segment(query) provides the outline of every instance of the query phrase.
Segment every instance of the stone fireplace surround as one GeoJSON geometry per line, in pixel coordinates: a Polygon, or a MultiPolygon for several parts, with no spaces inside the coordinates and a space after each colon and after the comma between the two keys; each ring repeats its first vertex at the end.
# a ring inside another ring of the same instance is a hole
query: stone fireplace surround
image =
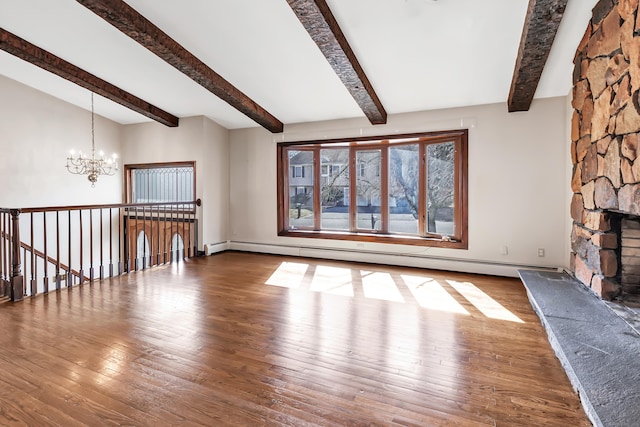
{"type": "Polygon", "coordinates": [[[640,217],[640,153],[639,149],[640,117],[640,17],[638,13],[638,0],[602,0],[593,8],[593,17],[578,47],[574,61],[573,91],[572,104],[574,109],[571,127],[571,152],[573,167],[571,186],[573,193],[570,210],[573,223],[571,238],[571,271],[580,282],[606,300],[625,295],[633,286],[623,289],[620,283],[620,213],[640,217]]]}

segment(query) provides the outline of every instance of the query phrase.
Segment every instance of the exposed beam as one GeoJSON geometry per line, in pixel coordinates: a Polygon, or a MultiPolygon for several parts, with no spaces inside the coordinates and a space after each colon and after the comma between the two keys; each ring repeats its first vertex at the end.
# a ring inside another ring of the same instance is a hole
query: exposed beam
{"type": "Polygon", "coordinates": [[[283,123],[230,83],[130,6],[121,0],[76,0],[81,4],[168,63],[211,92],[268,130],[274,133],[283,132],[283,123]]]}
{"type": "Polygon", "coordinates": [[[530,0],[523,29],[508,100],[508,112],[523,111],[528,111],[530,107],[559,26],[563,16],[568,0],[530,0]]]}
{"type": "Polygon", "coordinates": [[[372,124],[385,124],[387,119],[387,114],[372,86],[327,4],[325,0],[287,0],[290,6],[304,27],[318,46],[334,70],[372,124]]]}
{"type": "Polygon", "coordinates": [[[174,127],[178,126],[178,118],[131,94],[68,62],[1,28],[0,29],[0,49],[87,89],[167,126],[174,127]]]}

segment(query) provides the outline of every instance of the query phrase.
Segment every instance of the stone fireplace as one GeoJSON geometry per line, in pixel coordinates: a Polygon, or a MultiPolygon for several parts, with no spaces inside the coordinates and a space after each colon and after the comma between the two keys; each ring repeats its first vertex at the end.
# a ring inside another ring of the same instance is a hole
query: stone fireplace
{"type": "Polygon", "coordinates": [[[571,269],[577,279],[605,299],[635,295],[640,299],[640,261],[628,255],[640,251],[638,247],[627,245],[636,244],[634,234],[640,234],[640,152],[638,148],[640,127],[640,19],[638,13],[638,0],[602,0],[593,8],[593,17],[576,51],[574,75],[571,155],[573,163],[571,214],[573,220],[571,269]]]}

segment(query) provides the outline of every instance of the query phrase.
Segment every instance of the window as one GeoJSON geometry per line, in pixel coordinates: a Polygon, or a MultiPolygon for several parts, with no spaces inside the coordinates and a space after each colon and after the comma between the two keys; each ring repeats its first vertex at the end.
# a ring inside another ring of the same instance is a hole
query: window
{"type": "Polygon", "coordinates": [[[460,248],[467,249],[467,150],[468,130],[463,130],[385,137],[345,139],[334,141],[279,143],[278,148],[278,170],[291,172],[280,173],[278,190],[279,204],[278,221],[279,235],[294,237],[311,237],[460,248]]]}
{"type": "Polygon", "coordinates": [[[290,175],[290,179],[288,179],[288,205],[289,209],[288,222],[291,227],[302,228],[312,227],[314,219],[314,185],[313,166],[312,161],[314,152],[306,150],[296,150],[292,149],[287,151],[289,165],[290,175]]]}
{"type": "Polygon", "coordinates": [[[349,148],[328,148],[320,150],[320,155],[322,168],[328,170],[327,175],[322,177],[321,185],[319,190],[322,208],[320,221],[322,229],[345,230],[349,230],[349,195],[350,195],[348,174],[349,164],[349,148]]]}
{"type": "Polygon", "coordinates": [[[195,162],[181,162],[179,163],[158,163],[131,165],[125,165],[125,186],[128,203],[187,202],[195,201],[195,162]]]}
{"type": "Polygon", "coordinates": [[[292,177],[295,178],[304,178],[305,174],[305,167],[303,166],[292,166],[292,177]]]}

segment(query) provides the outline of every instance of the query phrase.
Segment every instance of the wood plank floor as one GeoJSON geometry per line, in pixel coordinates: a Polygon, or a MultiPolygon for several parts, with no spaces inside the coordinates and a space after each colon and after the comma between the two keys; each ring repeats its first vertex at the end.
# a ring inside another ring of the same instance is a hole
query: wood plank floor
{"type": "Polygon", "coordinates": [[[423,270],[230,252],[146,271],[0,307],[0,425],[18,426],[183,425],[229,426],[590,426],[577,399],[518,280],[423,270]]]}

